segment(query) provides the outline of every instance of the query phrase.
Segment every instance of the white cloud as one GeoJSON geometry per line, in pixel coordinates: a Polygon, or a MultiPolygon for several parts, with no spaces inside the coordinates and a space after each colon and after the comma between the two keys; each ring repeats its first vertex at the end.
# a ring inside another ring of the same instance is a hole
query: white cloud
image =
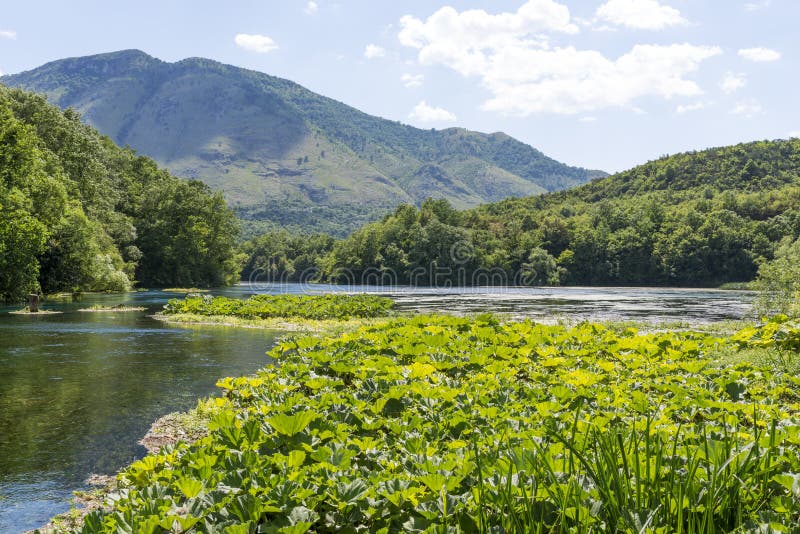
{"type": "Polygon", "coordinates": [[[9,39],[13,40],[17,38],[17,32],[12,30],[0,30],[0,39],[9,39]]]}
{"type": "Polygon", "coordinates": [[[386,52],[384,48],[374,44],[368,44],[365,48],[364,52],[364,56],[368,59],[380,58],[385,56],[386,52]]]}
{"type": "Polygon", "coordinates": [[[676,111],[679,114],[683,114],[704,109],[707,105],[703,102],[698,102],[690,104],[677,106],[676,111]]]}
{"type": "Polygon", "coordinates": [[[702,88],[686,76],[698,69],[703,61],[722,53],[721,48],[686,44],[662,45],[637,45],[619,58],[608,58],[599,51],[577,49],[573,46],[553,48],[549,45],[548,36],[534,31],[571,33],[577,30],[566,7],[548,0],[530,0],[515,13],[489,14],[481,10],[458,12],[450,7],[441,8],[424,21],[408,15],[401,18],[399,37],[401,44],[418,50],[417,60],[423,65],[444,65],[467,77],[475,77],[492,95],[483,105],[482,109],[523,116],[536,113],[576,114],[611,107],[633,107],[635,100],[642,97],[690,97],[702,94],[702,88]]]}
{"type": "Polygon", "coordinates": [[[720,88],[727,94],[731,94],[744,87],[747,83],[747,76],[743,73],[735,73],[728,71],[720,83],[720,88]]]}
{"type": "Polygon", "coordinates": [[[422,86],[424,79],[424,75],[420,74],[412,74],[406,73],[401,76],[401,80],[406,88],[414,88],[422,86]]]}
{"type": "Polygon", "coordinates": [[[456,116],[451,112],[442,108],[428,105],[426,101],[423,100],[418,103],[409,115],[409,120],[426,123],[435,122],[452,122],[456,121],[456,116]]]}
{"type": "Polygon", "coordinates": [[[273,39],[265,35],[251,34],[237,34],[235,37],[235,43],[240,47],[246,50],[259,53],[267,53],[278,48],[278,46],[273,39]]]}
{"type": "Polygon", "coordinates": [[[779,60],[781,56],[780,52],[768,48],[760,47],[754,47],[756,48],[741,49],[737,52],[739,56],[747,60],[757,62],[773,62],[779,60]]]}
{"type": "Polygon", "coordinates": [[[317,13],[319,9],[319,4],[315,1],[312,0],[307,2],[305,9],[304,7],[304,12],[309,15],[313,15],[317,13]]]}
{"type": "Polygon", "coordinates": [[[744,7],[745,11],[752,12],[760,10],[769,7],[771,4],[771,0],[760,0],[757,1],[745,3],[744,7]]]}
{"type": "Polygon", "coordinates": [[[788,133],[789,138],[800,138],[800,130],[795,130],[788,133]]]}
{"type": "Polygon", "coordinates": [[[592,123],[597,121],[599,119],[595,118],[597,117],[591,116],[580,117],[579,121],[585,123],[592,123]]]}
{"type": "Polygon", "coordinates": [[[653,30],[659,30],[667,27],[687,24],[687,20],[682,16],[679,10],[667,5],[662,5],[658,0],[608,0],[596,10],[596,17],[609,23],[634,29],[653,30]]]}
{"type": "Polygon", "coordinates": [[[696,82],[686,78],[688,74],[697,70],[701,62],[722,52],[719,48],[678,44],[669,46],[649,45],[637,45],[624,55],[614,60],[608,59],[599,52],[590,50],[577,50],[573,47],[551,50],[507,49],[500,52],[482,81],[494,95],[484,106],[485,109],[523,115],[542,112],[571,114],[611,107],[631,107],[637,99],[650,96],[664,98],[700,96],[703,92],[696,82]]]}
{"type": "Polygon", "coordinates": [[[749,118],[753,117],[760,114],[763,110],[762,106],[755,100],[750,100],[742,101],[738,102],[734,108],[731,113],[749,118]]]}
{"type": "Polygon", "coordinates": [[[513,13],[490,14],[483,10],[468,10],[460,12],[449,6],[441,8],[424,21],[410,15],[403,16],[400,20],[400,30],[398,37],[402,45],[419,49],[419,60],[425,64],[441,63],[449,65],[464,75],[478,74],[488,66],[487,49],[498,49],[512,43],[530,41],[537,32],[550,31],[566,33],[576,33],[580,30],[571,20],[568,8],[551,0],[529,0],[513,13]]]}

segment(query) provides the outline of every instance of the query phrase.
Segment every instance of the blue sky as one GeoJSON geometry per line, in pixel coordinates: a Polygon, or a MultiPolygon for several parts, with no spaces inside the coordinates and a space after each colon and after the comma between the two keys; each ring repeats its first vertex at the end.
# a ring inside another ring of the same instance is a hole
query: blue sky
{"type": "Polygon", "coordinates": [[[206,1],[172,0],[125,2],[74,0],[70,2],[29,0],[25,2],[5,2],[0,13],[0,71],[13,74],[59,58],[135,48],[170,62],[196,55],[281,76],[367,112],[426,128],[460,126],[485,132],[504,131],[567,163],[615,172],[666,154],[751,140],[800,136],[800,45],[800,2],[793,0],[510,0],[479,1],[253,0],[206,1]]]}

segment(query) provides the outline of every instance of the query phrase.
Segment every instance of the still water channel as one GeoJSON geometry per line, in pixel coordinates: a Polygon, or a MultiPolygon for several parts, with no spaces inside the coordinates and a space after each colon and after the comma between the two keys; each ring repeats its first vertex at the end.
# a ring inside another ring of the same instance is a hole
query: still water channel
{"type": "MultiPolygon", "coordinates": [[[[112,474],[146,452],[137,443],[155,419],[170,412],[192,408],[198,399],[214,393],[217,378],[249,374],[271,362],[265,354],[282,332],[217,327],[169,327],[149,317],[174,295],[156,291],[118,295],[91,295],[78,302],[48,303],[44,306],[62,314],[33,317],[7,314],[15,308],[0,308],[0,532],[20,532],[42,526],[52,515],[67,511],[73,490],[85,488],[84,480],[91,474],[112,474]],[[90,313],[77,311],[99,303],[106,306],[120,304],[147,307],[147,312],[90,313]]],[[[471,313],[497,311],[515,318],[558,319],[673,321],[703,322],[739,318],[746,314],[752,297],[749,293],[694,290],[593,288],[523,289],[450,289],[353,288],[289,285],[273,286],[239,286],[214,293],[241,297],[252,293],[313,292],[367,290],[386,294],[395,299],[401,311],[471,313]]]]}

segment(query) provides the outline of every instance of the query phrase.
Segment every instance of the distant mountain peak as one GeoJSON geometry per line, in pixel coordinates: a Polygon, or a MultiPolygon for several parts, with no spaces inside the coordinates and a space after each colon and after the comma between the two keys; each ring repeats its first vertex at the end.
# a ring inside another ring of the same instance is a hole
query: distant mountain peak
{"type": "Polygon", "coordinates": [[[139,50],[133,49],[51,62],[33,70],[0,78],[3,84],[45,93],[52,103],[81,111],[84,120],[121,145],[128,145],[158,161],[179,176],[200,179],[223,191],[231,205],[246,219],[342,234],[402,203],[419,203],[427,197],[446,198],[461,209],[509,197],[531,195],[584,183],[605,173],[567,166],[504,133],[483,134],[458,127],[443,130],[421,129],[366,114],[337,101],[314,93],[293,82],[197,56],[169,64],[139,50]]]}

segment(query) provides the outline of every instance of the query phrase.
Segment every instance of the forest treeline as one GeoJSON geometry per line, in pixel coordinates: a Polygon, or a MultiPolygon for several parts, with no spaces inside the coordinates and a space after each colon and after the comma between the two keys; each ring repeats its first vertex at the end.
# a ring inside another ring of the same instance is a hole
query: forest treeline
{"type": "Polygon", "coordinates": [[[378,222],[364,226],[345,239],[336,241],[323,235],[292,236],[283,232],[271,232],[245,244],[249,259],[242,277],[255,279],[312,280],[329,282],[423,284],[621,285],[709,286],[754,280],[761,263],[773,259],[781,242],[796,240],[800,232],[800,140],[758,142],[670,156],[567,191],[488,204],[468,211],[456,211],[444,200],[428,200],[419,208],[403,205],[378,222]]]}
{"type": "Polygon", "coordinates": [[[137,283],[147,286],[219,286],[238,280],[241,263],[243,279],[381,284],[454,285],[638,285],[711,286],[754,279],[761,264],[774,258],[778,249],[800,236],[800,141],[764,141],[666,157],[571,190],[499,202],[464,211],[455,210],[446,200],[426,200],[419,208],[407,205],[339,240],[323,234],[299,235],[277,229],[244,243],[237,255],[238,226],[222,197],[199,182],[178,179],[128,148],[120,148],[81,122],[78,113],[49,106],[42,96],[0,87],[0,299],[16,299],[28,292],[127,290],[137,283]]]}
{"type": "Polygon", "coordinates": [[[241,258],[236,255],[237,221],[219,193],[212,193],[202,182],[181,180],[158,168],[152,160],[137,155],[130,149],[117,147],[113,142],[82,123],[78,114],[71,110],[62,111],[48,104],[42,96],[0,86],[0,300],[14,300],[31,291],[118,291],[130,289],[137,282],[150,286],[216,286],[238,280],[241,258]]]}

